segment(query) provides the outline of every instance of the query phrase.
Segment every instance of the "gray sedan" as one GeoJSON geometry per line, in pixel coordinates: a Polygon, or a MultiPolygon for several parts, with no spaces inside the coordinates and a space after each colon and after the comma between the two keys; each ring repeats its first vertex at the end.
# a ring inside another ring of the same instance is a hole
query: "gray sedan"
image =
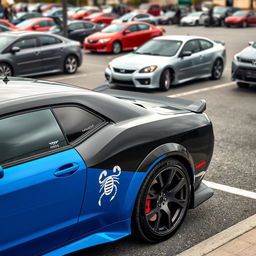
{"type": "Polygon", "coordinates": [[[150,40],[135,51],[131,53],[115,59],[111,62],[105,71],[105,76],[109,83],[122,86],[128,86],[140,88],[159,88],[162,90],[168,90],[171,85],[182,83],[195,79],[204,78],[220,79],[222,75],[226,59],[226,54],[223,42],[213,41],[207,38],[190,36],[161,36],[150,40]]]}
{"type": "Polygon", "coordinates": [[[31,76],[50,73],[63,72],[70,74],[74,74],[82,62],[82,54],[80,46],[80,43],[65,38],[60,36],[39,32],[5,32],[0,34],[0,76],[31,76]]]}

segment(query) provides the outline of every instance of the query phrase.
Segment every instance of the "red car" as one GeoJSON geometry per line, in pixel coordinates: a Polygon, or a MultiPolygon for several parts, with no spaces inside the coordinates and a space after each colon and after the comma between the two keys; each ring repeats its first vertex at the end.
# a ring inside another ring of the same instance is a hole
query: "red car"
{"type": "Polygon", "coordinates": [[[92,8],[88,9],[84,8],[82,8],[80,9],[71,15],[69,17],[73,19],[83,19],[83,18],[88,16],[92,14],[101,12],[99,8],[92,8]]]}
{"type": "Polygon", "coordinates": [[[22,22],[17,25],[18,29],[22,30],[37,31],[48,31],[52,26],[56,25],[53,18],[47,17],[40,17],[38,18],[34,18],[28,19],[22,22]]]}
{"type": "Polygon", "coordinates": [[[159,16],[161,13],[161,8],[159,4],[155,3],[145,3],[140,5],[138,10],[136,11],[143,13],[148,13],[154,16],[159,16]]]}
{"type": "Polygon", "coordinates": [[[88,16],[82,19],[89,21],[99,24],[107,24],[107,25],[111,24],[112,20],[116,19],[117,17],[114,13],[110,13],[98,12],[99,13],[95,13],[88,16]]]}
{"type": "Polygon", "coordinates": [[[256,11],[250,10],[241,10],[236,12],[231,16],[227,17],[225,20],[225,24],[227,27],[232,26],[248,27],[248,26],[252,25],[256,25],[256,11]]]}
{"type": "Polygon", "coordinates": [[[7,27],[11,29],[18,29],[16,26],[11,23],[6,19],[0,19],[0,25],[2,25],[7,27]]]}
{"type": "Polygon", "coordinates": [[[160,27],[155,26],[147,23],[141,22],[126,22],[128,23],[113,24],[107,27],[100,32],[95,33],[87,37],[84,42],[85,49],[95,52],[112,52],[116,54],[120,53],[123,50],[131,50],[135,47],[139,47],[147,41],[155,37],[163,35],[164,30],[160,27]]]}

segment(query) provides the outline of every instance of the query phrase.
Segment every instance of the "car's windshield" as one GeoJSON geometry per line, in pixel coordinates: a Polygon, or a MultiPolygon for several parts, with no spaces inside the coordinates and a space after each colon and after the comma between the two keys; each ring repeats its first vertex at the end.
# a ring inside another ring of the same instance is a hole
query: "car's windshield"
{"type": "Polygon", "coordinates": [[[112,25],[111,25],[102,30],[102,32],[107,33],[117,33],[122,31],[126,26],[125,24],[114,24],[112,25]]]}
{"type": "Polygon", "coordinates": [[[245,16],[250,12],[246,11],[239,11],[235,12],[232,16],[245,16]]]}
{"type": "Polygon", "coordinates": [[[129,13],[127,14],[126,14],[120,17],[119,20],[125,21],[126,19],[126,21],[130,18],[134,16],[134,14],[133,13],[129,13]]]}
{"type": "Polygon", "coordinates": [[[142,4],[139,6],[139,10],[140,9],[146,10],[149,9],[149,5],[142,4]]]}
{"type": "Polygon", "coordinates": [[[15,17],[18,18],[19,18],[25,15],[27,13],[25,12],[20,12],[16,13],[15,17]]]}
{"type": "Polygon", "coordinates": [[[213,13],[216,14],[224,14],[226,12],[227,8],[223,7],[216,7],[213,9],[213,13]]]}
{"type": "Polygon", "coordinates": [[[52,26],[49,31],[54,32],[60,32],[61,30],[59,25],[54,25],[56,26],[52,26]]]}
{"type": "Polygon", "coordinates": [[[93,18],[101,15],[101,13],[95,13],[90,15],[87,17],[93,18]]]}
{"type": "Polygon", "coordinates": [[[164,14],[167,16],[174,16],[175,14],[175,12],[173,11],[169,11],[164,14]]]}
{"type": "Polygon", "coordinates": [[[167,56],[170,57],[175,55],[179,49],[182,43],[182,41],[172,40],[150,40],[135,51],[136,54],[155,55],[163,56],[167,56]]]}
{"type": "Polygon", "coordinates": [[[193,17],[197,17],[201,15],[203,13],[199,12],[196,12],[188,14],[188,16],[193,17]]]}
{"type": "Polygon", "coordinates": [[[8,46],[9,44],[15,40],[15,37],[12,36],[0,35],[0,50],[2,50],[8,46]]]}
{"type": "Polygon", "coordinates": [[[29,19],[27,20],[26,20],[18,24],[17,27],[21,28],[25,28],[31,26],[33,24],[34,24],[35,21],[33,19],[29,19]]]}

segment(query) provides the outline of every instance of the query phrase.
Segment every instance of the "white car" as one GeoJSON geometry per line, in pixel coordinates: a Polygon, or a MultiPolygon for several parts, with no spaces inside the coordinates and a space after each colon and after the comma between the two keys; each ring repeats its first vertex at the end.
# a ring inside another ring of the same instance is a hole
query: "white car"
{"type": "Polygon", "coordinates": [[[208,18],[208,15],[206,13],[202,12],[194,12],[192,13],[191,13],[181,19],[180,24],[183,26],[187,25],[189,26],[204,25],[204,20],[208,18]]]}

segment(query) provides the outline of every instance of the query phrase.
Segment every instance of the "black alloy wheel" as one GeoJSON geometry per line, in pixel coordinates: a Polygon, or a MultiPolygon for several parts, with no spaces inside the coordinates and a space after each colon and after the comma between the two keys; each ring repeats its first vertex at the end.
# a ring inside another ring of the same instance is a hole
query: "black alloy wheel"
{"type": "Polygon", "coordinates": [[[173,159],[167,159],[156,166],[150,175],[143,184],[142,189],[137,200],[133,216],[133,231],[134,235],[147,241],[152,242],[160,242],[172,236],[182,223],[187,212],[190,200],[191,189],[189,176],[186,169],[182,163],[173,159]]]}
{"type": "Polygon", "coordinates": [[[0,63],[0,76],[12,76],[13,74],[13,73],[12,69],[10,65],[6,63],[0,63]]]}
{"type": "Polygon", "coordinates": [[[221,59],[217,59],[214,63],[213,65],[211,78],[214,80],[217,80],[221,78],[223,72],[224,66],[223,61],[221,59]]]}
{"type": "Polygon", "coordinates": [[[169,69],[165,69],[162,73],[160,79],[160,85],[159,83],[160,90],[164,91],[168,91],[170,88],[172,80],[172,75],[170,70],[169,69]]]}

